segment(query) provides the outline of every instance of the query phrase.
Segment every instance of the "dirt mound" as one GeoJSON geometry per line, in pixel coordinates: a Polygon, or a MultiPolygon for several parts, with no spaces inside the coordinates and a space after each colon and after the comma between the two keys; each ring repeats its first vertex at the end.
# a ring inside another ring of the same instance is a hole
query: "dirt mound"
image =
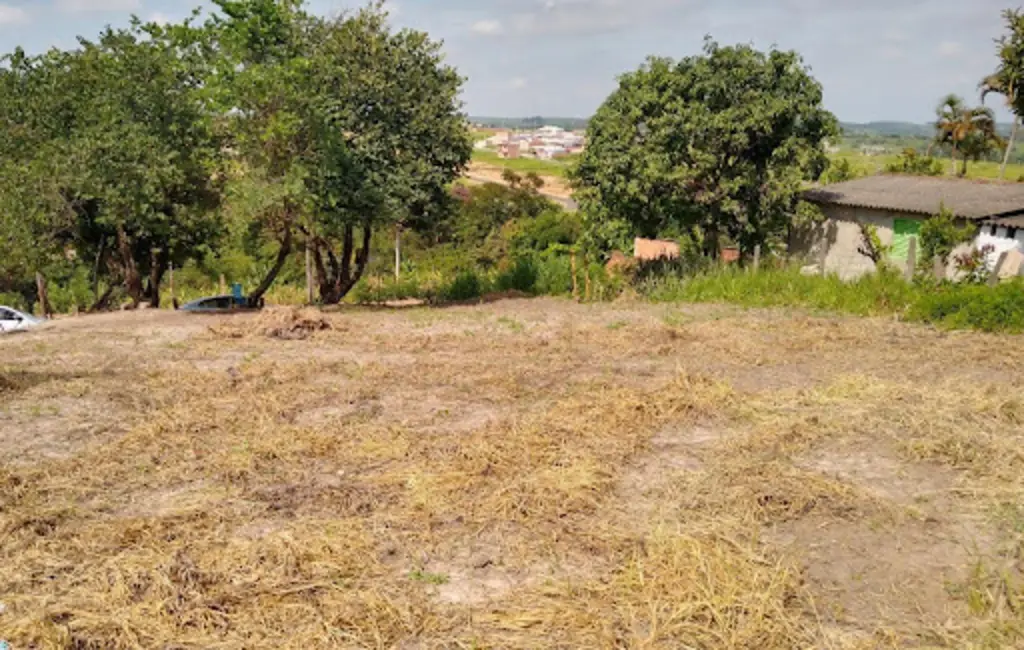
{"type": "Polygon", "coordinates": [[[275,307],[265,309],[254,318],[243,324],[218,326],[210,329],[217,335],[227,338],[265,337],[286,340],[304,340],[321,331],[333,329],[330,321],[318,309],[307,307],[275,307]]]}

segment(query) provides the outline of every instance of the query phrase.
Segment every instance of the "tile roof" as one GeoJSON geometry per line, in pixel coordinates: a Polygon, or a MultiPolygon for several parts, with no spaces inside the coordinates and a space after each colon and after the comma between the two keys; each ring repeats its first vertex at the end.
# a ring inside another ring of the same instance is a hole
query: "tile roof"
{"type": "Polygon", "coordinates": [[[982,219],[990,217],[1006,217],[1024,213],[1024,184],[944,177],[916,176],[892,174],[883,174],[817,187],[803,193],[806,200],[816,203],[869,208],[930,215],[937,214],[942,203],[958,216],[970,219],[982,219]]]}

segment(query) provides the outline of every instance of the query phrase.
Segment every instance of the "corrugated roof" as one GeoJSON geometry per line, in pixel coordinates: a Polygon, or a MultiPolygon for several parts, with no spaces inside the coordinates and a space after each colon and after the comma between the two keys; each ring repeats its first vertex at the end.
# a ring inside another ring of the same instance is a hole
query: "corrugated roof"
{"type": "Polygon", "coordinates": [[[1024,212],[1024,183],[1009,183],[957,178],[882,174],[819,187],[806,191],[803,198],[816,203],[880,209],[929,215],[936,214],[943,203],[958,216],[970,219],[1014,215],[1024,212]]]}
{"type": "Polygon", "coordinates": [[[985,222],[1009,228],[1019,228],[1024,229],[1024,216],[1016,216],[1018,217],[1000,218],[995,218],[987,220],[985,222]]]}

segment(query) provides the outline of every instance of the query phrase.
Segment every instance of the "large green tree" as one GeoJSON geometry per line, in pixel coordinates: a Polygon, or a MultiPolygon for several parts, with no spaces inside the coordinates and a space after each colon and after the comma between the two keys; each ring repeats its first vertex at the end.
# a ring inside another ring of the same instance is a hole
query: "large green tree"
{"type": "Polygon", "coordinates": [[[416,226],[446,200],[444,188],[460,174],[472,150],[458,98],[462,80],[443,60],[439,45],[418,31],[391,31],[380,2],[355,13],[327,19],[306,14],[300,2],[264,0],[216,0],[219,11],[206,26],[218,46],[211,50],[218,58],[218,94],[245,173],[258,175],[274,201],[265,202],[260,218],[265,231],[280,242],[277,262],[249,298],[255,301],[266,290],[300,238],[311,251],[321,301],[334,304],[349,292],[367,268],[373,231],[403,223],[416,226]]]}
{"type": "Polygon", "coordinates": [[[113,286],[122,286],[135,305],[146,299],[158,306],[160,282],[169,263],[180,262],[209,247],[217,232],[216,208],[219,150],[203,99],[201,70],[192,54],[137,21],[128,30],[105,30],[95,42],[81,39],[78,48],[30,58],[19,51],[6,58],[0,111],[5,133],[0,139],[0,205],[11,232],[33,237],[38,246],[24,264],[40,268],[54,254],[89,261],[113,286]]]}
{"type": "Polygon", "coordinates": [[[702,55],[676,60],[653,58],[637,71],[621,76],[618,88],[599,109],[588,127],[588,146],[572,176],[578,200],[584,213],[591,247],[614,245],[635,235],[652,236],[663,230],[697,230],[703,235],[705,253],[717,256],[720,235],[729,236],[745,251],[784,231],[795,212],[803,181],[818,177],[827,166],[824,141],[839,134],[836,118],[822,107],[822,90],[796,53],[774,50],[763,53],[748,46],[722,47],[708,38],[702,55]]]}

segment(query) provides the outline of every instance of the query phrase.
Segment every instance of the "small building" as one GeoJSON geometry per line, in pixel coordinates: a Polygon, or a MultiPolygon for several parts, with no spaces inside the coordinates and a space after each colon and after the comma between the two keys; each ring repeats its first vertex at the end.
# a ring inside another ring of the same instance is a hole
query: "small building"
{"type": "Polygon", "coordinates": [[[498,145],[498,154],[500,158],[511,159],[516,159],[520,157],[521,153],[520,143],[516,142],[506,142],[498,145]]]}
{"type": "MultiPolygon", "coordinates": [[[[911,240],[917,240],[921,222],[938,213],[943,205],[960,220],[974,222],[980,227],[976,245],[993,244],[996,249],[990,260],[991,266],[1002,252],[1019,248],[1024,250],[1024,183],[1010,183],[956,178],[882,174],[814,188],[804,193],[803,198],[818,205],[826,217],[824,222],[814,227],[792,232],[790,239],[790,253],[803,256],[824,266],[825,272],[838,274],[842,279],[853,279],[874,270],[874,263],[859,250],[863,242],[861,223],[875,226],[882,244],[891,247],[890,259],[899,269],[907,266],[911,240]]],[[[919,242],[913,247],[920,252],[919,242]]]]}

